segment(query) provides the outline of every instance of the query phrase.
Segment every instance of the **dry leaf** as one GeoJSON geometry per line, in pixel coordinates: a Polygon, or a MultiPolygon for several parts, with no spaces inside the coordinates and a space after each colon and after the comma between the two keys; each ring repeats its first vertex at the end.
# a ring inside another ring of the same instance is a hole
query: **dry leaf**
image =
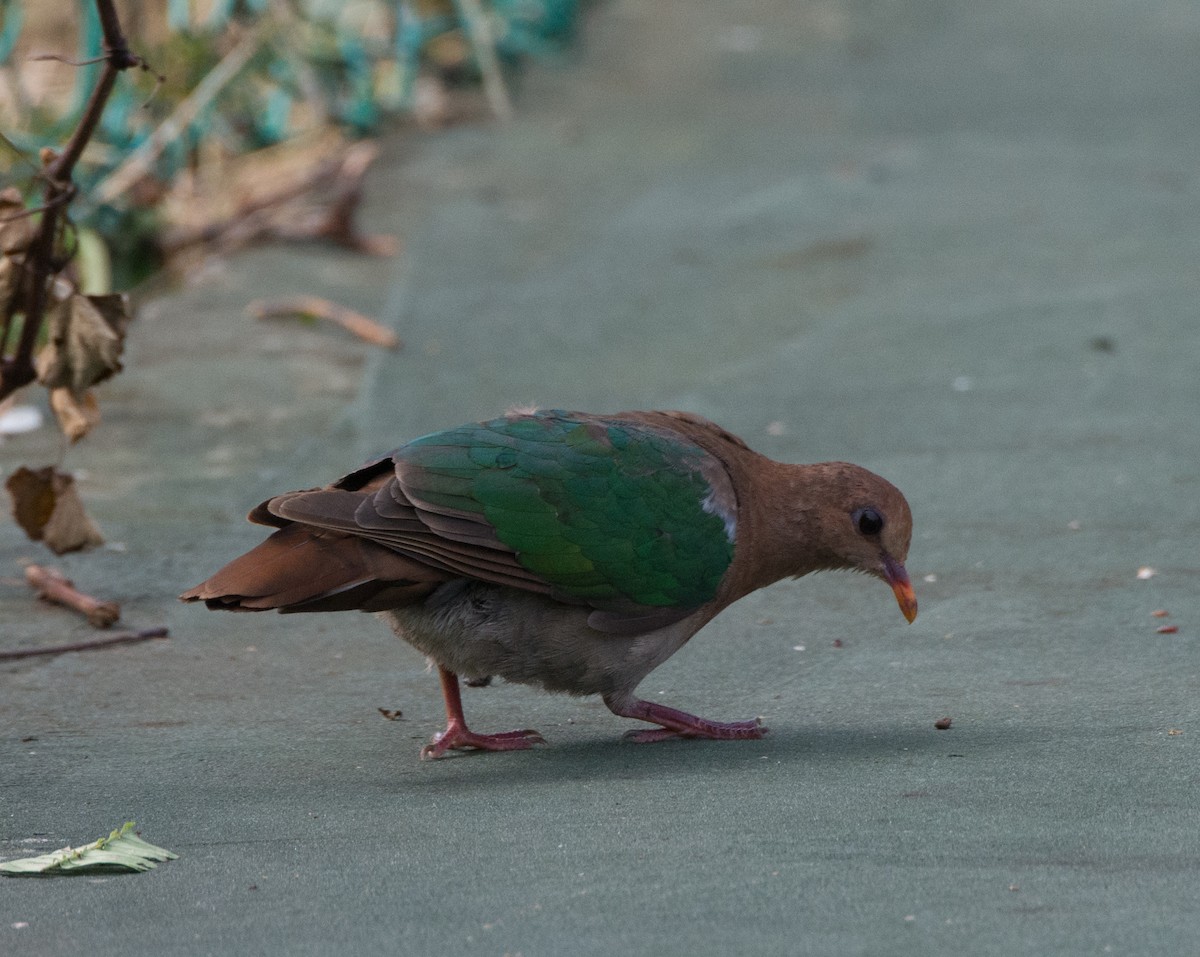
{"type": "Polygon", "coordinates": [[[23,313],[25,309],[24,291],[22,282],[24,266],[7,256],[0,256],[0,315],[16,313],[23,313]]]}
{"type": "Polygon", "coordinates": [[[50,390],[50,405],[58,421],[60,429],[72,444],[80,439],[99,423],[101,416],[98,403],[93,392],[89,389],[78,396],[69,388],[61,387],[50,390]]]}
{"type": "Polygon", "coordinates": [[[40,540],[43,530],[53,511],[55,498],[51,477],[54,470],[50,467],[35,471],[22,466],[11,475],[5,483],[12,499],[13,517],[31,540],[40,540]]]}
{"type": "Polygon", "coordinates": [[[32,217],[28,214],[19,190],[11,186],[0,191],[0,253],[8,254],[24,252],[29,246],[34,235],[35,229],[32,217]]]}
{"type": "Polygon", "coordinates": [[[126,328],[130,320],[128,297],[123,294],[91,295],[74,294],[55,303],[48,311],[50,340],[37,356],[38,381],[50,389],[65,387],[80,395],[88,388],[106,379],[122,369],[120,357],[123,347],[126,328]]]}
{"type": "Polygon", "coordinates": [[[62,473],[49,466],[35,471],[22,466],[7,479],[6,486],[12,498],[13,517],[31,540],[42,541],[57,555],[103,544],[104,540],[98,528],[87,514],[77,494],[73,477],[67,473],[62,473]]]}

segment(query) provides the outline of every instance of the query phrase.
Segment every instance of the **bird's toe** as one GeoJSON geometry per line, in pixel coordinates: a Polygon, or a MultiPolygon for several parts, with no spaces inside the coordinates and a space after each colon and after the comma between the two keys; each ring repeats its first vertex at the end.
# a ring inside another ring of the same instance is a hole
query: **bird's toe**
{"type": "Polygon", "coordinates": [[[525,729],[487,734],[475,733],[464,727],[450,727],[436,736],[431,743],[422,748],[420,755],[422,759],[438,759],[455,750],[507,751],[530,749],[535,745],[547,743],[544,737],[534,729],[525,729]]]}

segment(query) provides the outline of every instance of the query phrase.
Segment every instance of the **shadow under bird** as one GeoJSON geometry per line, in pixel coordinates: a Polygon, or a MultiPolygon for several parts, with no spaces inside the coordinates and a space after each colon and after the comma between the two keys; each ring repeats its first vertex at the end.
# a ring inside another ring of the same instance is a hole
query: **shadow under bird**
{"type": "Polygon", "coordinates": [[[359,610],[377,613],[438,666],[449,723],[421,753],[436,758],[454,749],[517,750],[545,740],[533,729],[481,734],[467,728],[458,677],[474,681],[492,676],[578,695],[599,694],[613,713],[655,725],[627,736],[642,743],[672,738],[756,739],[766,732],[760,721],[717,722],[636,697],[638,683],[727,606],[760,587],[820,570],[855,569],[889,584],[906,619],[915,620],[918,604],[904,566],[911,538],[911,512],[902,492],[880,477],[851,463],[781,464],[751,450],[741,439],[695,414],[654,411],[601,415],[551,410],[514,414],[423,436],[319,489],[283,493],[254,508],[248,519],[278,530],[180,598],[228,610],[299,612],[359,610]]]}

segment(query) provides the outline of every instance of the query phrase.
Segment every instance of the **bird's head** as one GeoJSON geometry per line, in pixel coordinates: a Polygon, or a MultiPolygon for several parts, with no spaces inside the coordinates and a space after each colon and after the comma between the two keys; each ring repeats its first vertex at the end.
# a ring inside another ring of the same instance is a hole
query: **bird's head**
{"type": "Polygon", "coordinates": [[[849,526],[846,555],[855,570],[865,572],[883,580],[892,588],[900,608],[908,622],[914,622],[918,611],[916,596],[904,564],[906,560],[911,537],[911,514],[904,498],[897,492],[886,505],[870,503],[858,506],[850,510],[846,516],[849,526]]]}
{"type": "Polygon", "coordinates": [[[912,534],[912,516],[908,503],[900,490],[876,474],[849,463],[832,462],[803,467],[801,474],[811,497],[799,513],[800,520],[810,531],[802,533],[808,541],[814,530],[817,546],[807,571],[825,568],[857,571],[881,579],[891,587],[904,617],[911,623],[917,616],[917,600],[905,566],[912,534]]]}
{"type": "Polygon", "coordinates": [[[880,578],[891,587],[901,610],[908,622],[914,622],[918,611],[916,596],[905,566],[911,539],[912,519],[910,508],[902,493],[887,481],[872,473],[856,468],[852,494],[844,504],[838,519],[841,528],[834,530],[839,556],[849,568],[880,578]]]}

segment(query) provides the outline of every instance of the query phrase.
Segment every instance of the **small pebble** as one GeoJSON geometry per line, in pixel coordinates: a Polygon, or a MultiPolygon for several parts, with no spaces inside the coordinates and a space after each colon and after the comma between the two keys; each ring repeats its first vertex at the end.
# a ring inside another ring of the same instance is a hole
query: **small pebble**
{"type": "Polygon", "coordinates": [[[945,716],[938,719],[934,723],[934,727],[938,730],[946,730],[951,728],[953,719],[949,716],[945,716]]]}

